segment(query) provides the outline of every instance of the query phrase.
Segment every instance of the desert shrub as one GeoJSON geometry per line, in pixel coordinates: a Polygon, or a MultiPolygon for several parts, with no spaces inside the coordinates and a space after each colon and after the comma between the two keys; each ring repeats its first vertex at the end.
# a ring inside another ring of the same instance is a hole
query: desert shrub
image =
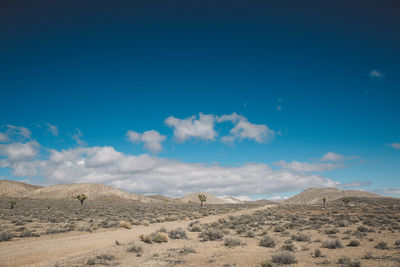
{"type": "Polygon", "coordinates": [[[339,258],[338,263],[339,264],[344,267],[360,267],[361,265],[361,261],[357,259],[353,260],[353,261],[348,257],[344,256],[346,257],[343,257],[339,258]]]}
{"type": "Polygon", "coordinates": [[[360,241],[356,240],[351,240],[347,246],[350,246],[355,247],[360,245],[360,241]]]}
{"type": "Polygon", "coordinates": [[[210,229],[205,229],[207,230],[203,230],[199,235],[200,239],[201,237],[203,241],[209,241],[222,240],[223,236],[224,238],[224,234],[222,231],[218,230],[210,229]]]}
{"type": "Polygon", "coordinates": [[[227,238],[224,239],[224,245],[228,247],[233,247],[243,245],[243,243],[240,239],[227,237],[227,238]]]}
{"type": "Polygon", "coordinates": [[[131,229],[132,227],[130,223],[126,221],[122,221],[119,223],[120,227],[122,227],[127,229],[131,229]]]}
{"type": "Polygon", "coordinates": [[[156,234],[155,234],[152,239],[153,239],[153,242],[159,243],[168,242],[168,236],[164,233],[160,232],[156,234]]]}
{"type": "Polygon", "coordinates": [[[295,256],[292,252],[286,251],[281,251],[283,252],[278,252],[273,254],[271,259],[272,259],[273,262],[279,264],[292,264],[297,262],[295,256]]]}
{"type": "Polygon", "coordinates": [[[187,238],[186,231],[180,228],[172,230],[168,233],[170,238],[175,239],[185,239],[187,238]]]}
{"type": "Polygon", "coordinates": [[[180,255],[181,254],[186,255],[190,253],[196,253],[195,249],[191,247],[185,246],[178,251],[180,255]]]}
{"type": "Polygon", "coordinates": [[[249,231],[246,233],[246,237],[253,238],[255,237],[255,233],[253,231],[249,231]]]}
{"type": "Polygon", "coordinates": [[[95,257],[89,258],[86,264],[89,265],[95,265],[97,264],[102,265],[109,265],[111,261],[115,259],[115,256],[110,254],[103,254],[95,257]]]}
{"type": "Polygon", "coordinates": [[[275,240],[272,238],[268,236],[264,236],[260,241],[259,244],[260,246],[265,247],[274,248],[275,246],[275,240]]]}
{"type": "Polygon", "coordinates": [[[276,226],[275,228],[274,226],[274,232],[283,232],[284,230],[284,228],[280,226],[276,226]]]}
{"type": "Polygon", "coordinates": [[[322,257],[323,256],[321,250],[319,249],[315,249],[314,252],[313,256],[316,258],[322,257]]]}
{"type": "Polygon", "coordinates": [[[192,232],[201,232],[202,230],[201,226],[198,224],[196,224],[192,226],[190,230],[192,232]]]}
{"type": "Polygon", "coordinates": [[[12,236],[13,238],[13,235],[6,231],[2,231],[4,232],[1,232],[0,237],[0,242],[4,241],[8,241],[11,240],[12,236]]]}
{"type": "Polygon", "coordinates": [[[357,229],[357,231],[364,233],[367,232],[372,232],[372,230],[371,230],[365,226],[358,226],[357,229]]]}
{"type": "Polygon", "coordinates": [[[400,239],[399,239],[395,241],[394,245],[396,246],[400,246],[400,239]]]}
{"type": "Polygon", "coordinates": [[[273,267],[273,262],[272,262],[268,260],[263,260],[260,264],[261,267],[273,267]]]}
{"type": "Polygon", "coordinates": [[[298,234],[292,235],[292,239],[299,242],[305,242],[310,241],[310,237],[307,235],[300,233],[296,233],[298,234]]]}
{"type": "Polygon", "coordinates": [[[294,244],[284,244],[283,246],[282,244],[281,250],[285,250],[293,252],[295,251],[295,247],[294,244]]]}
{"type": "Polygon", "coordinates": [[[326,240],[322,245],[322,247],[332,249],[342,248],[343,246],[340,240],[338,239],[334,239],[336,240],[326,240]]]}
{"type": "Polygon", "coordinates": [[[335,228],[331,229],[329,229],[325,230],[325,234],[329,235],[333,235],[339,233],[339,230],[335,228]]]}
{"type": "Polygon", "coordinates": [[[377,249],[385,250],[388,249],[387,244],[386,242],[380,242],[374,247],[377,249]]]}
{"type": "Polygon", "coordinates": [[[136,253],[136,256],[141,256],[143,253],[143,247],[139,245],[133,244],[132,244],[127,248],[127,252],[136,253]]]}
{"type": "Polygon", "coordinates": [[[153,243],[153,240],[152,235],[140,235],[140,240],[146,243],[151,244],[153,243]]]}

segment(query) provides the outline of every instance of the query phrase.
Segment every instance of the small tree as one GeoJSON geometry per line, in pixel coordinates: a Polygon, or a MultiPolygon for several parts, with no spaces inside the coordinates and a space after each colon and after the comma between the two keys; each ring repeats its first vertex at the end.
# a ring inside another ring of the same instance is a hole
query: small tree
{"type": "Polygon", "coordinates": [[[350,199],[348,198],[344,198],[342,201],[344,202],[347,207],[350,202],[350,199]]]}
{"type": "Polygon", "coordinates": [[[200,201],[201,205],[202,208],[203,202],[205,202],[207,197],[203,194],[199,194],[198,197],[200,201]]]}
{"type": "Polygon", "coordinates": [[[10,209],[14,209],[15,205],[16,205],[16,201],[12,201],[14,200],[8,202],[8,203],[10,207],[10,209]]]}
{"type": "Polygon", "coordinates": [[[88,197],[84,194],[80,194],[76,197],[81,203],[82,206],[84,202],[87,198],[88,197]]]}
{"type": "Polygon", "coordinates": [[[324,196],[323,200],[324,210],[326,207],[326,198],[324,196]]]}

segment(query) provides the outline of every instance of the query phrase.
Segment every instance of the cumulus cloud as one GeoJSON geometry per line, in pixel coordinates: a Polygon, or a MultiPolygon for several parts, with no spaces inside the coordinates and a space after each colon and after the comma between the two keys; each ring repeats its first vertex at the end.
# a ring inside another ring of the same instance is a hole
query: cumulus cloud
{"type": "Polygon", "coordinates": [[[385,78],[386,74],[387,73],[384,73],[375,69],[373,69],[369,74],[370,77],[376,79],[381,79],[385,78]]]}
{"type": "Polygon", "coordinates": [[[168,117],[165,121],[165,124],[173,129],[174,135],[175,140],[181,143],[186,141],[192,138],[205,140],[214,141],[217,135],[217,134],[214,128],[215,120],[214,115],[200,113],[197,119],[197,116],[193,116],[183,119],[176,118],[172,116],[168,117]]]}
{"type": "Polygon", "coordinates": [[[239,140],[246,139],[251,139],[259,143],[265,143],[273,139],[276,133],[266,125],[262,124],[254,124],[249,122],[246,117],[234,113],[227,115],[223,115],[216,118],[216,122],[221,123],[227,121],[231,122],[236,125],[230,130],[230,135],[222,137],[222,140],[226,142],[232,142],[239,139],[239,140]]]}
{"type": "Polygon", "coordinates": [[[397,150],[400,150],[400,143],[393,143],[389,144],[391,147],[397,150]]]}
{"type": "Polygon", "coordinates": [[[290,163],[282,160],[277,162],[276,161],[275,165],[281,167],[281,168],[286,169],[297,172],[320,172],[332,170],[342,167],[341,165],[329,163],[311,163],[305,162],[293,161],[290,163]]]}
{"type": "Polygon", "coordinates": [[[46,123],[47,128],[47,132],[48,131],[54,136],[58,136],[59,132],[59,131],[58,127],[49,123],[46,123]]]}
{"type": "Polygon", "coordinates": [[[24,143],[16,142],[8,144],[0,144],[0,168],[8,167],[13,169],[13,175],[18,176],[32,176],[37,174],[36,169],[36,162],[32,162],[39,152],[40,145],[35,141],[29,141],[31,142],[24,143]]]}
{"type": "Polygon", "coordinates": [[[32,142],[23,143],[17,142],[9,144],[1,144],[0,147],[0,155],[5,157],[10,161],[15,161],[32,158],[36,156],[38,152],[38,148],[39,144],[35,141],[30,141],[32,142]]]}
{"type": "Polygon", "coordinates": [[[162,142],[165,141],[166,137],[165,136],[160,134],[158,131],[152,130],[141,133],[143,134],[134,131],[128,130],[127,133],[127,139],[133,143],[138,143],[143,142],[144,144],[144,148],[154,154],[158,153],[162,151],[162,142]]]}
{"type": "Polygon", "coordinates": [[[136,193],[160,194],[172,196],[180,196],[193,192],[205,191],[217,195],[243,196],[248,195],[260,195],[301,190],[313,186],[335,186],[339,184],[328,178],[319,175],[294,172],[288,169],[274,169],[263,163],[248,163],[241,166],[228,166],[210,165],[198,163],[187,163],[176,160],[162,158],[145,154],[136,156],[126,154],[117,151],[112,147],[81,147],[58,151],[53,149],[46,158],[30,160],[37,152],[21,153],[26,156],[17,156],[17,164],[7,164],[14,169],[14,175],[25,176],[33,176],[37,175],[46,179],[48,184],[76,182],[89,182],[102,183],[136,193]]]}

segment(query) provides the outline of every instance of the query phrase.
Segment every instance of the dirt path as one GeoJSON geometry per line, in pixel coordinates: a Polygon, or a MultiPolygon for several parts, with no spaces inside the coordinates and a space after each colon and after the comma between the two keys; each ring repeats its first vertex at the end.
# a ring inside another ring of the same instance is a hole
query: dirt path
{"type": "MultiPolygon", "coordinates": [[[[99,249],[103,249],[115,245],[115,240],[123,242],[127,242],[138,239],[140,234],[149,234],[164,226],[168,229],[181,227],[185,229],[190,221],[175,221],[171,222],[157,223],[149,226],[133,226],[131,230],[123,229],[117,229],[92,233],[70,233],[54,235],[49,235],[36,238],[29,238],[13,241],[0,243],[0,267],[5,266],[9,267],[14,266],[42,266],[65,258],[82,255],[99,249]]],[[[209,216],[199,219],[201,223],[208,223],[230,215],[238,215],[251,213],[258,210],[266,209],[274,205],[267,205],[267,206],[225,214],[209,216]]]]}

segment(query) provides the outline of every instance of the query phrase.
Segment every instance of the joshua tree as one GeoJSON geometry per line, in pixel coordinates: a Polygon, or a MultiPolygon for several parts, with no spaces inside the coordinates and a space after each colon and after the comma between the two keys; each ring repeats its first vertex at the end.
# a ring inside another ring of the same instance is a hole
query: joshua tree
{"type": "Polygon", "coordinates": [[[199,194],[198,197],[200,201],[201,205],[202,208],[203,202],[205,202],[207,197],[203,194],[199,194]]]}
{"type": "Polygon", "coordinates": [[[342,201],[344,202],[347,207],[350,202],[350,199],[348,198],[344,198],[342,201]]]}
{"type": "Polygon", "coordinates": [[[81,194],[76,197],[81,203],[82,206],[84,202],[87,198],[87,196],[85,194],[81,194]]]}
{"type": "Polygon", "coordinates": [[[324,196],[323,200],[324,210],[326,207],[326,198],[324,196]]]}
{"type": "Polygon", "coordinates": [[[16,205],[16,201],[9,201],[8,203],[10,207],[10,209],[14,209],[15,205],[16,205]]]}

